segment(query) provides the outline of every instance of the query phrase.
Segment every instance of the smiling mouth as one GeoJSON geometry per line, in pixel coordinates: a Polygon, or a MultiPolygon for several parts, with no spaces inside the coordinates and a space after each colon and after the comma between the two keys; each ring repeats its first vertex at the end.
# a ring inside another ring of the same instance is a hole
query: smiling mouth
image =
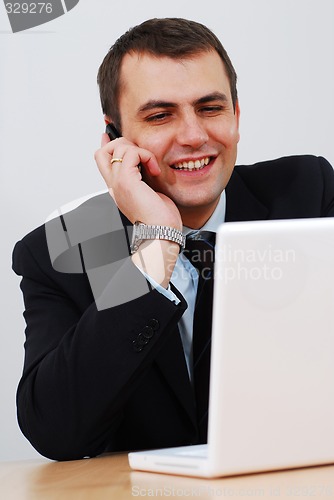
{"type": "Polygon", "coordinates": [[[190,171],[199,170],[203,169],[203,168],[209,164],[212,158],[210,157],[206,157],[199,160],[197,160],[193,161],[193,160],[181,162],[171,165],[171,168],[178,170],[190,171]]]}

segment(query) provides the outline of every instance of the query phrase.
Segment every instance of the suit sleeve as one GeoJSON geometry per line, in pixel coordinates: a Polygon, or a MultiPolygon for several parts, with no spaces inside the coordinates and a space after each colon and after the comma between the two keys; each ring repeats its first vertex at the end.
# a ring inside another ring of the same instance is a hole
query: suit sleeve
{"type": "Polygon", "coordinates": [[[332,167],[328,161],[322,157],[318,157],[319,162],[323,180],[323,191],[322,208],[322,212],[323,216],[330,217],[334,217],[334,171],[332,167]]]}
{"type": "MultiPolygon", "coordinates": [[[[177,324],[187,306],[182,296],[175,290],[181,302],[176,305],[154,289],[135,299],[116,306],[98,310],[94,301],[85,308],[71,297],[66,288],[61,286],[57,280],[61,274],[46,265],[47,249],[33,251],[25,241],[16,244],[13,256],[13,268],[16,273],[23,276],[21,284],[25,303],[26,334],[24,370],[17,394],[18,421],[22,431],[36,449],[43,455],[56,460],[78,459],[87,456],[94,456],[104,452],[116,433],[123,417],[124,406],[141,382],[141,378],[150,368],[169,333],[177,324]]],[[[73,288],[77,287],[75,275],[66,275],[73,288]]],[[[130,272],[142,276],[134,265],[130,272]]]]}

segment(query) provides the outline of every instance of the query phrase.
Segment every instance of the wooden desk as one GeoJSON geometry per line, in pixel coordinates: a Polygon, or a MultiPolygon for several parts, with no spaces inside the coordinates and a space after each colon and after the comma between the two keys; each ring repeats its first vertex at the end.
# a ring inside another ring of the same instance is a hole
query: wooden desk
{"type": "Polygon", "coordinates": [[[150,473],[131,472],[127,460],[127,454],[114,454],[97,458],[66,462],[51,462],[43,459],[29,461],[0,463],[0,499],[7,500],[116,500],[139,498],[158,498],[169,497],[174,499],[183,498],[220,499],[278,499],[287,498],[291,500],[302,499],[317,499],[326,500],[334,498],[334,466],[317,467],[225,478],[212,480],[200,479],[150,473]]]}

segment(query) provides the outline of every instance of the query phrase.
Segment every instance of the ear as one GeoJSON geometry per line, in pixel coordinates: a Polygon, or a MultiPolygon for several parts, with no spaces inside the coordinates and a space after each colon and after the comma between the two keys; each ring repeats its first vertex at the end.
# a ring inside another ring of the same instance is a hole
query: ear
{"type": "Polygon", "coordinates": [[[239,126],[240,110],[239,101],[237,100],[235,104],[235,113],[238,125],[239,126]]]}
{"type": "Polygon", "coordinates": [[[237,100],[235,104],[235,111],[236,123],[238,134],[238,143],[240,139],[239,127],[240,115],[240,110],[239,101],[237,100]]]}

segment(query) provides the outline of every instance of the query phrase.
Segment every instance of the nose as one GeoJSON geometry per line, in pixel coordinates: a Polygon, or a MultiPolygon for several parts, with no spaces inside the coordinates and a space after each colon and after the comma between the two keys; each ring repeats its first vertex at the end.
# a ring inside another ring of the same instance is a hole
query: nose
{"type": "Polygon", "coordinates": [[[204,145],[208,140],[208,135],[204,127],[200,117],[196,116],[196,114],[191,114],[181,119],[178,125],[176,138],[179,145],[184,146],[188,146],[197,149],[204,145]]]}

